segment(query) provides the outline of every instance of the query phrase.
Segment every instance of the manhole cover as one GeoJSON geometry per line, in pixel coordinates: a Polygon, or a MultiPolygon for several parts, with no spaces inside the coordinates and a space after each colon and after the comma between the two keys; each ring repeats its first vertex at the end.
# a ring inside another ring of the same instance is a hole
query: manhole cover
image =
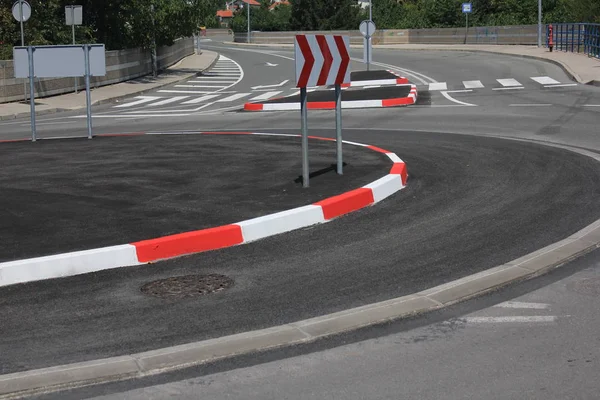
{"type": "Polygon", "coordinates": [[[172,277],[151,282],[144,285],[141,288],[142,293],[156,297],[166,299],[179,299],[202,296],[213,293],[222,291],[231,287],[234,285],[234,281],[226,276],[217,274],[211,274],[207,275],[191,275],[172,277]]]}
{"type": "Polygon", "coordinates": [[[587,295],[600,296],[600,278],[588,278],[575,282],[568,285],[570,289],[578,293],[587,295]]]}

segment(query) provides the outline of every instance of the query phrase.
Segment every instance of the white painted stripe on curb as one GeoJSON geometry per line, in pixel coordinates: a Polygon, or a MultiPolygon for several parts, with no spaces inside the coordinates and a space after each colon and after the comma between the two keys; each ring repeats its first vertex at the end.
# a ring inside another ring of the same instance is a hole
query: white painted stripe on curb
{"type": "Polygon", "coordinates": [[[403,188],[402,180],[400,175],[394,174],[389,174],[377,180],[362,187],[367,188],[372,190],[374,201],[376,203],[386,198],[395,193],[403,188]]]}
{"type": "Polygon", "coordinates": [[[132,266],[141,264],[138,260],[135,246],[128,244],[120,245],[48,256],[0,263],[0,286],[4,286],[33,281],[71,276],[126,266],[132,266]]]}
{"type": "Polygon", "coordinates": [[[388,157],[394,163],[405,163],[394,153],[385,153],[388,157]]]}
{"type": "Polygon", "coordinates": [[[274,235],[325,222],[322,207],[314,205],[308,205],[292,209],[240,222],[236,224],[242,228],[242,234],[245,242],[250,242],[274,235]]]}

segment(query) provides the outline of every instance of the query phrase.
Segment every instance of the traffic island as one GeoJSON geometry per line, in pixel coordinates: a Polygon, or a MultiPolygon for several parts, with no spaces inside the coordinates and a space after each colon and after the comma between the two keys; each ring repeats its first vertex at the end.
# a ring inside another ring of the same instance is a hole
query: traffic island
{"type": "Polygon", "coordinates": [[[330,220],[380,201],[404,187],[407,177],[405,165],[395,154],[374,146],[345,141],[346,167],[342,176],[335,174],[335,139],[311,137],[311,170],[314,176],[310,189],[303,189],[296,179],[301,171],[300,137],[296,135],[260,134],[241,132],[201,133],[197,131],[178,134],[136,134],[124,137],[97,137],[92,141],[79,139],[43,140],[34,146],[26,141],[0,144],[0,186],[4,195],[0,199],[0,241],[0,286],[79,274],[124,266],[137,265],[183,255],[229,247],[330,220]]]}
{"type": "MultiPolygon", "coordinates": [[[[372,88],[350,88],[342,91],[342,98],[341,105],[342,109],[381,108],[403,106],[411,105],[415,103],[418,95],[416,86],[411,84],[404,84],[406,85],[384,86],[372,88]]],[[[263,102],[246,103],[244,106],[244,111],[283,111],[300,110],[300,94],[274,99],[263,102]]],[[[307,109],[326,110],[335,109],[335,92],[332,90],[318,90],[307,93],[307,109]]]]}
{"type": "Polygon", "coordinates": [[[367,71],[357,71],[351,72],[351,82],[347,84],[342,84],[342,88],[349,87],[360,87],[378,85],[404,85],[409,84],[409,80],[406,78],[401,76],[390,70],[371,70],[367,71]]]}

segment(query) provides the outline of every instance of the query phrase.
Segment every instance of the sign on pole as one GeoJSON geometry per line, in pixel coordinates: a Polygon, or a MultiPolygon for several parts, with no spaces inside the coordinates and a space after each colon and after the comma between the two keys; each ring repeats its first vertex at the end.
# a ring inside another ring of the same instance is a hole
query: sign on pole
{"type": "Polygon", "coordinates": [[[372,43],[371,38],[376,30],[376,26],[372,20],[363,20],[359,26],[359,30],[364,37],[363,44],[363,59],[367,66],[367,70],[371,69],[370,68],[370,64],[372,61],[372,43]]]}
{"type": "Polygon", "coordinates": [[[15,19],[19,22],[26,22],[31,16],[31,7],[29,3],[25,1],[17,1],[13,4],[12,9],[12,14],[15,19]],[[21,14],[21,5],[22,7],[22,17],[21,14]]]}
{"type": "Polygon", "coordinates": [[[466,19],[465,38],[464,41],[465,45],[467,43],[468,35],[468,16],[472,11],[472,3],[462,3],[462,11],[465,15],[466,19]]]}
{"type": "MultiPolygon", "coordinates": [[[[66,5],[65,8],[65,20],[67,25],[72,27],[72,44],[74,45],[76,44],[75,37],[75,25],[82,25],[82,19],[83,11],[82,13],[83,6],[79,5],[66,5]]],[[[74,79],[74,89],[76,95],[78,88],[77,81],[77,76],[74,79]]]]}
{"type": "Polygon", "coordinates": [[[92,138],[91,102],[90,87],[90,76],[106,76],[105,48],[103,44],[81,45],[38,46],[18,47],[13,47],[14,69],[15,78],[29,78],[30,84],[31,114],[32,142],[36,140],[34,89],[34,81],[35,77],[59,78],[64,77],[85,77],[86,85],[88,139],[92,138]]]}
{"type": "Polygon", "coordinates": [[[303,187],[309,187],[308,133],[307,120],[307,87],[330,85],[335,85],[336,109],[336,135],[337,173],[341,175],[343,171],[341,120],[341,84],[350,83],[350,74],[349,37],[336,35],[295,35],[295,63],[296,87],[300,88],[302,143],[302,169],[303,187]]]}

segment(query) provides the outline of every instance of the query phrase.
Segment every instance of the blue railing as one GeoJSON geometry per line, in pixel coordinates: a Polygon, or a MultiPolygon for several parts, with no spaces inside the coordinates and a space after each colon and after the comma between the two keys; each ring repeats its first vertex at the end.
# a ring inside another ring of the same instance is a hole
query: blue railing
{"type": "MultiPolygon", "coordinates": [[[[552,24],[553,30],[553,42],[554,50],[573,52],[582,52],[589,56],[593,57],[600,58],[600,24],[582,23],[561,23],[557,24],[552,24]]],[[[546,27],[546,46],[549,46],[549,24],[546,27]]]]}

